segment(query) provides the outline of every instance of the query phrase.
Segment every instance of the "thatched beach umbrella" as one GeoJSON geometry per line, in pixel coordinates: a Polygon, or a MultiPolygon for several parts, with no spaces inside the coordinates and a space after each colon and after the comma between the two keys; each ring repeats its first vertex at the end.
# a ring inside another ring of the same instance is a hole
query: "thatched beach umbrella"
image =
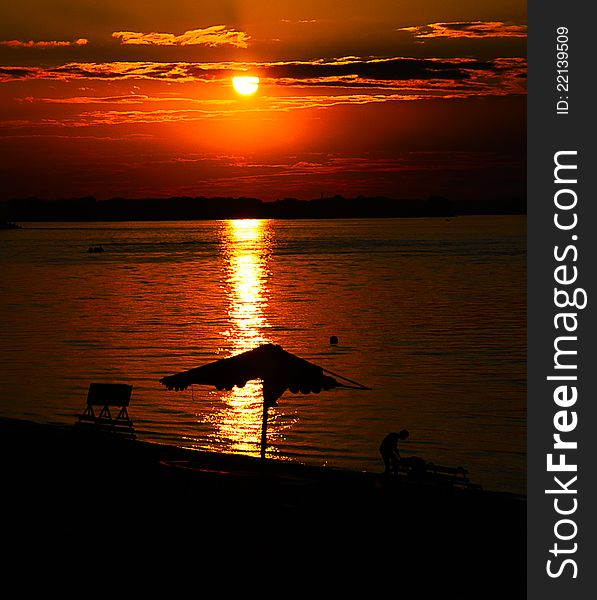
{"type": "Polygon", "coordinates": [[[261,458],[265,457],[268,408],[276,405],[278,400],[286,390],[296,393],[318,393],[340,387],[346,387],[356,389],[371,389],[358,383],[333,373],[284,350],[279,345],[265,344],[254,349],[186,371],[162,378],[160,382],[169,389],[182,390],[193,384],[214,386],[219,390],[230,390],[235,386],[241,388],[250,380],[261,380],[263,392],[263,414],[261,444],[261,458]]]}

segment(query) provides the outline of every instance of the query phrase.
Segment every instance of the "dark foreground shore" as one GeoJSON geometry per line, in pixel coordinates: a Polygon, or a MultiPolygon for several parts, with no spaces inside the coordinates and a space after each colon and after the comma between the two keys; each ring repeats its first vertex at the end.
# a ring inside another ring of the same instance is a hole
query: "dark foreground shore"
{"type": "Polygon", "coordinates": [[[526,502],[522,497],[485,491],[426,485],[410,481],[388,482],[381,475],[271,461],[264,465],[252,458],[192,451],[165,445],[116,438],[109,435],[17,420],[0,419],[2,470],[3,532],[14,540],[74,534],[78,548],[105,543],[119,544],[125,539],[168,540],[169,551],[185,545],[207,547],[224,538],[235,550],[255,554],[307,547],[311,562],[317,556],[341,560],[346,556],[363,571],[367,563],[380,578],[389,574],[406,582],[434,583],[447,592],[458,591],[459,597],[491,597],[480,591],[487,586],[512,598],[525,598],[526,562],[526,502]]]}

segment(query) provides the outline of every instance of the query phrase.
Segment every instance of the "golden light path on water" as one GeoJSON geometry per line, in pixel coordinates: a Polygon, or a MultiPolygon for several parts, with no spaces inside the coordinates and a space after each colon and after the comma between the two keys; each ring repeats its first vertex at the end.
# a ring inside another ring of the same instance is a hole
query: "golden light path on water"
{"type": "MultiPolygon", "coordinates": [[[[271,240],[269,221],[245,219],[224,222],[220,237],[227,269],[226,290],[228,297],[228,329],[220,332],[226,341],[227,356],[235,355],[271,341],[264,333],[269,326],[265,313],[270,298],[267,283],[269,275],[267,263],[271,240]]],[[[255,455],[259,454],[263,405],[261,381],[250,381],[242,388],[234,388],[230,391],[209,391],[215,409],[203,419],[212,425],[214,430],[213,439],[209,447],[214,450],[255,455]]],[[[268,437],[268,450],[270,454],[275,448],[276,428],[271,426],[268,437]]],[[[273,410],[271,421],[275,421],[276,416],[273,410]]]]}

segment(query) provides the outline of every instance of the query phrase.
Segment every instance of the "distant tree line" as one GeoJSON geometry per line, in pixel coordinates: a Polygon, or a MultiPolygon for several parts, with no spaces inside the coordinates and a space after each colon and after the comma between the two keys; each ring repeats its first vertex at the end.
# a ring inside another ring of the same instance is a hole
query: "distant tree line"
{"type": "Polygon", "coordinates": [[[290,198],[267,202],[255,198],[197,197],[177,197],[153,199],[136,199],[114,198],[100,201],[90,197],[47,200],[36,198],[13,199],[0,202],[0,219],[7,221],[95,221],[208,220],[250,218],[293,219],[389,218],[404,217],[447,217],[459,215],[486,214],[526,214],[526,200],[521,198],[505,200],[451,200],[441,197],[430,197],[426,199],[394,199],[383,197],[365,197],[345,198],[340,195],[310,200],[301,200],[290,198]]]}

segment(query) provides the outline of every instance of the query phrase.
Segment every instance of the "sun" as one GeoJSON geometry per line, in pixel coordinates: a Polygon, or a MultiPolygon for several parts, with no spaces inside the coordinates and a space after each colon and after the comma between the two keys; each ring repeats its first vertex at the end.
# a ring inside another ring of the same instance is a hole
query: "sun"
{"type": "Polygon", "coordinates": [[[259,77],[253,76],[235,76],[232,80],[234,89],[241,95],[250,95],[254,94],[257,90],[259,86],[259,77]]]}

